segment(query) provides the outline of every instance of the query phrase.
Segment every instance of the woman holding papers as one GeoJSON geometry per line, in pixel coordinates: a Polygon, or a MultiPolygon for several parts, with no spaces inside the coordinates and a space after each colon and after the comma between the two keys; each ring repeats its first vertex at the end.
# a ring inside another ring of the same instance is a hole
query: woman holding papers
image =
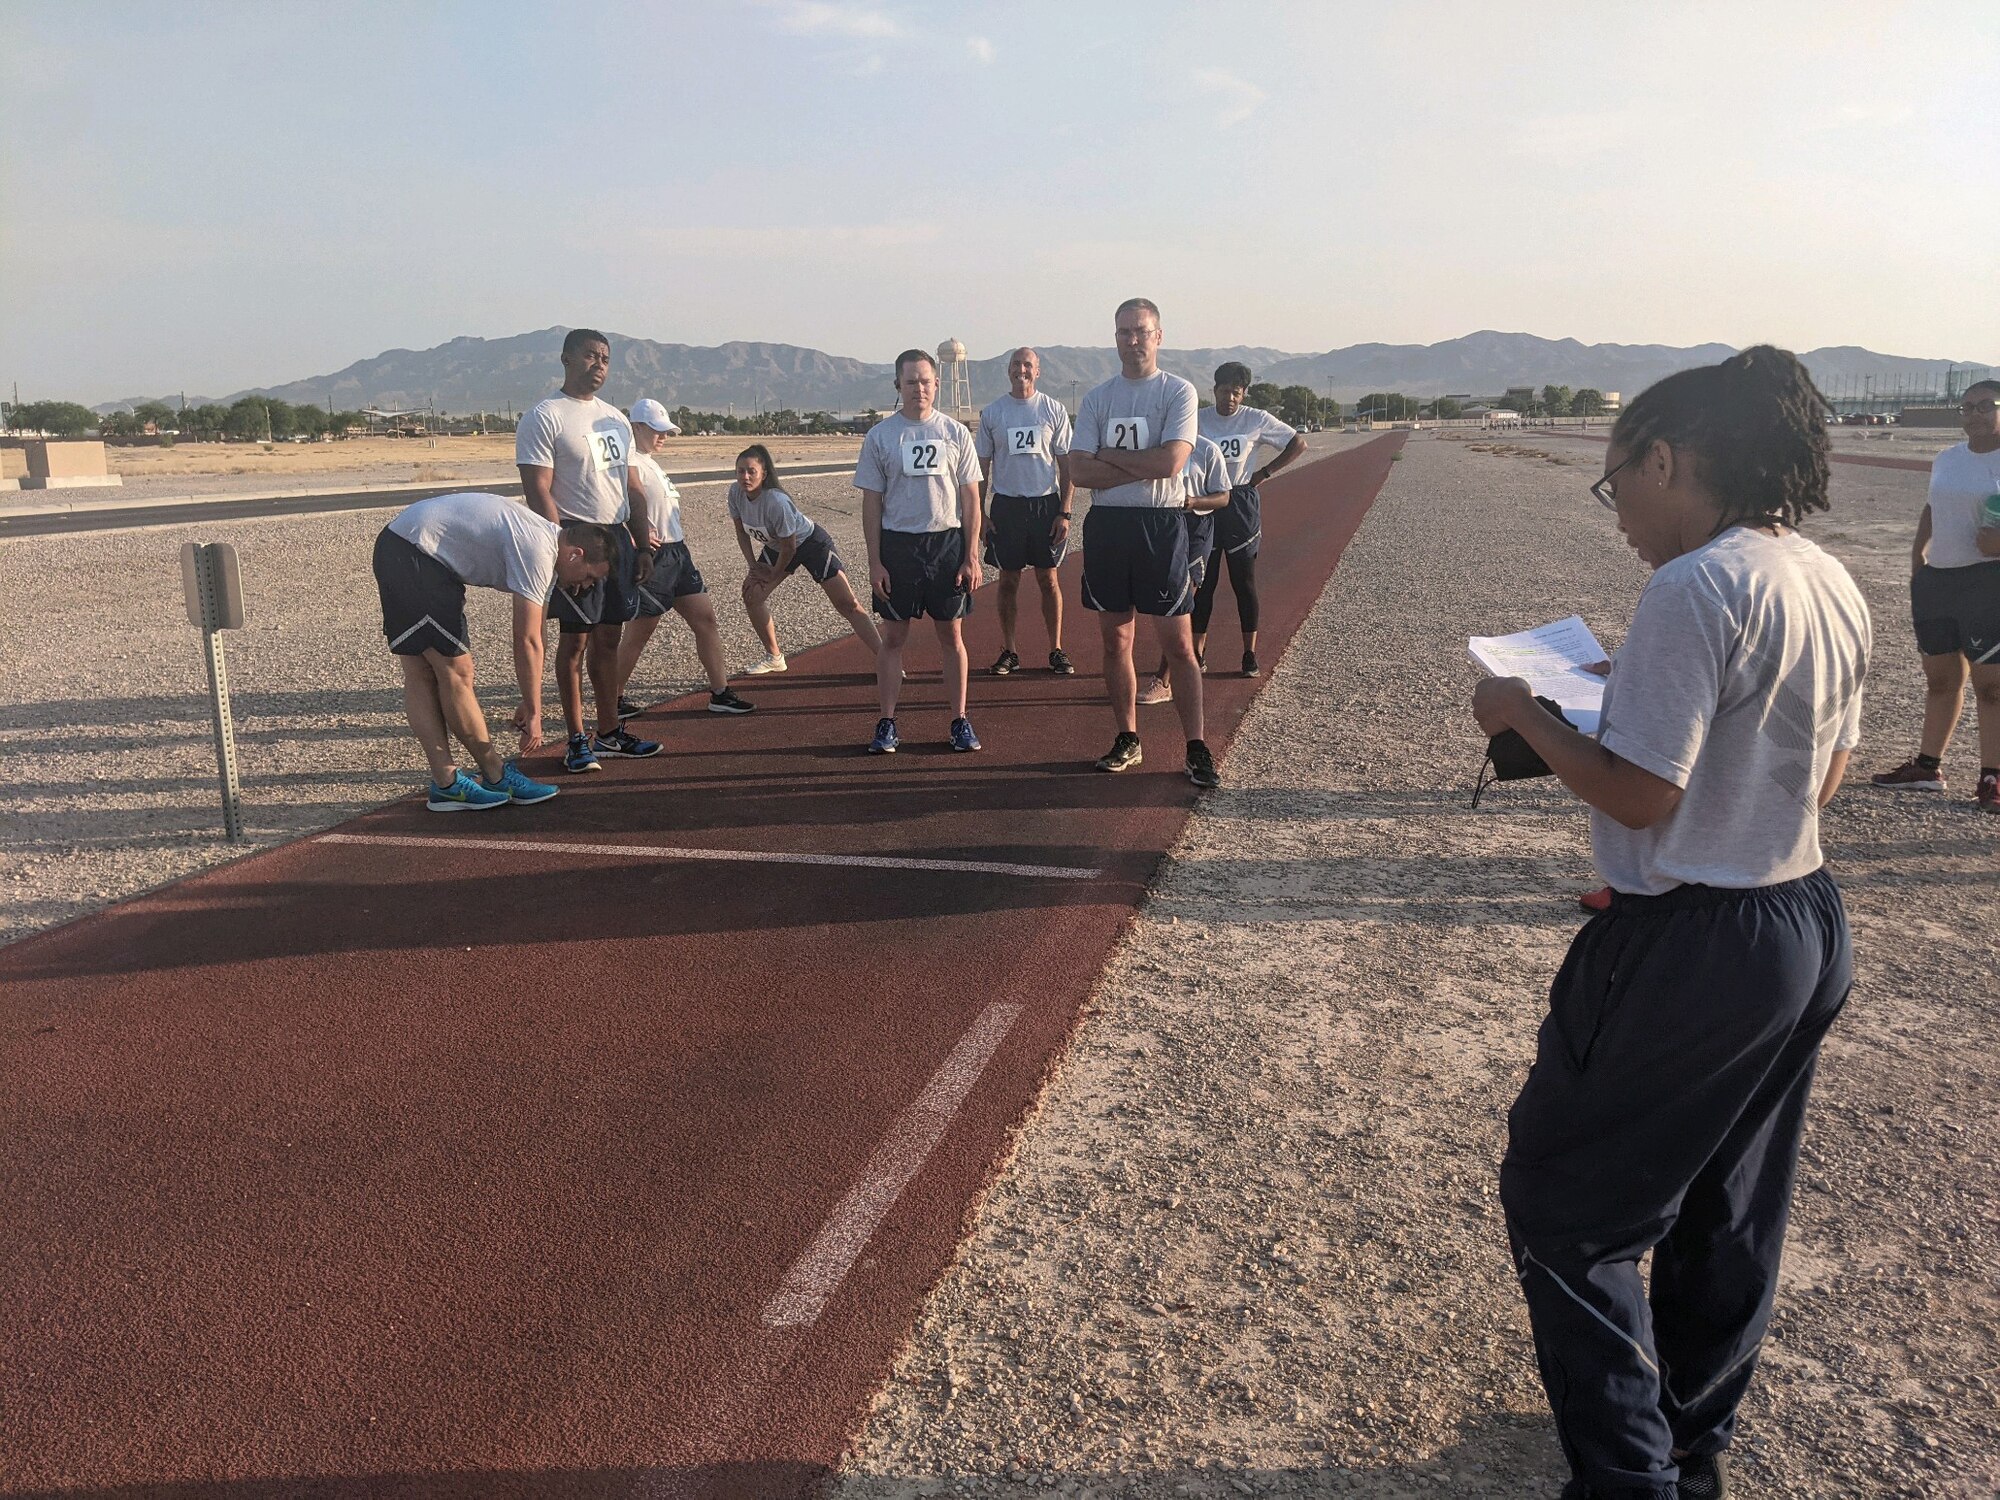
{"type": "Polygon", "coordinates": [[[1610,673],[1595,741],[1539,709],[1519,677],[1481,681],[1472,711],[1487,734],[1515,729],[1590,808],[1594,859],[1614,898],[1577,936],[1553,985],[1533,1068],[1512,1110],[1500,1191],[1545,1385],[1573,1475],[1566,1500],[1726,1494],[1725,1452],[1770,1314],[1805,1108],[1819,1046],[1851,988],[1851,946],[1839,891],[1822,868],[1817,825],[1856,744],[1871,625],[1861,596],[1843,567],[1796,531],[1805,515],[1829,508],[1825,403],[1791,353],[1764,347],[1659,381],[1619,418],[1595,492],[1653,573],[1610,673]],[[1653,1252],[1650,1300],[1638,1261],[1653,1252]]]}

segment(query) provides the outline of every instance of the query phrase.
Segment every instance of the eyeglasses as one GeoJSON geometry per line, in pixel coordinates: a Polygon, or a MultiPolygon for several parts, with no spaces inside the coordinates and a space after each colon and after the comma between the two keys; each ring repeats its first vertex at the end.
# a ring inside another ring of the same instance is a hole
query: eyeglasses
{"type": "Polygon", "coordinates": [[[1611,483],[1612,479],[1638,456],[1636,451],[1589,486],[1591,493],[1605,508],[1616,511],[1616,500],[1611,483]]]}
{"type": "Polygon", "coordinates": [[[1961,403],[1959,410],[1964,414],[1968,415],[1994,412],[1996,408],[1996,400],[1990,398],[1983,400],[1969,400],[1961,403]]]}

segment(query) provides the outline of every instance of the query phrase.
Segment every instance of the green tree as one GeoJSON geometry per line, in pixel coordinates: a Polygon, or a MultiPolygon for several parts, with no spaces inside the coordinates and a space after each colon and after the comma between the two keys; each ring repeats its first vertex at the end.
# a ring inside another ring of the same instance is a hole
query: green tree
{"type": "Polygon", "coordinates": [[[1246,404],[1276,414],[1281,398],[1281,390],[1275,383],[1259,382],[1249,386],[1246,396],[1246,404]]]}
{"type": "Polygon", "coordinates": [[[246,396],[231,404],[227,411],[222,430],[225,436],[242,441],[261,440],[265,438],[269,413],[265,399],[257,396],[246,396]]]}
{"type": "Polygon", "coordinates": [[[1303,385],[1289,385],[1280,392],[1276,414],[1286,423],[1296,428],[1302,428],[1316,420],[1320,401],[1310,387],[1303,385]]]}
{"type": "Polygon", "coordinates": [[[79,403],[60,401],[25,402],[10,410],[10,424],[17,429],[44,433],[52,437],[67,438],[76,437],[97,427],[99,420],[95,413],[79,403]]]}
{"type": "Polygon", "coordinates": [[[141,425],[134,414],[128,411],[117,411],[101,415],[98,420],[98,429],[101,435],[108,438],[136,435],[141,430],[141,425]]]}
{"type": "Polygon", "coordinates": [[[1545,414],[1551,416],[1560,416],[1569,415],[1571,411],[1572,393],[1571,388],[1566,385],[1547,384],[1542,388],[1541,399],[1545,414]]]}
{"type": "Polygon", "coordinates": [[[350,428],[366,426],[366,419],[363,413],[357,410],[336,411],[329,419],[329,430],[336,436],[345,438],[350,428]]]}
{"type": "Polygon", "coordinates": [[[289,422],[292,435],[316,439],[328,429],[329,415],[317,405],[306,403],[290,407],[289,422]]]}
{"type": "Polygon", "coordinates": [[[1570,410],[1573,415],[1588,417],[1602,416],[1606,408],[1606,402],[1602,392],[1594,388],[1583,388],[1576,391],[1571,401],[1570,410]]]}
{"type": "Polygon", "coordinates": [[[174,427],[176,414],[173,408],[163,401],[148,401],[137,404],[133,410],[133,415],[141,425],[151,423],[159,430],[164,431],[174,427]]]}
{"type": "Polygon", "coordinates": [[[1422,404],[1418,399],[1399,393],[1377,393],[1369,394],[1357,401],[1355,414],[1358,419],[1389,420],[1407,420],[1416,417],[1422,409],[1422,404]]]}
{"type": "Polygon", "coordinates": [[[1440,420],[1452,420],[1461,416],[1463,409],[1462,403],[1448,397],[1438,397],[1431,403],[1435,417],[1440,420]]]}

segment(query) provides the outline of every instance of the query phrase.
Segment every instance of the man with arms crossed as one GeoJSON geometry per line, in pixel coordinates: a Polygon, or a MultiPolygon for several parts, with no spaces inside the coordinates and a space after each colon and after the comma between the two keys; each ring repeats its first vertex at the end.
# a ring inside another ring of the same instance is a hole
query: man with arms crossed
{"type": "Polygon", "coordinates": [[[517,431],[516,458],[528,507],[554,524],[571,519],[610,526],[621,536],[602,586],[576,597],[560,590],[549,599],[561,629],[555,670],[569,736],[563,766],[573,774],[600,770],[600,756],[645,757],[659,753],[660,744],[639,739],[622,729],[617,712],[620,685],[618,654],[623,623],[639,613],[638,587],[650,574],[644,490],[629,468],[633,432],[624,414],[597,396],[609,372],[609,342],[595,329],[573,329],[565,338],[562,355],[565,378],[561,392],[540,402],[522,419],[517,431]],[[595,737],[586,733],[582,683],[586,655],[597,711],[595,737]]]}
{"type": "Polygon", "coordinates": [[[467,492],[420,500],[397,515],[376,538],[373,560],[388,647],[402,665],[406,716],[431,768],[428,805],[432,811],[481,810],[510,802],[533,803],[554,797],[558,788],[532,781],[497,754],[476,696],[464,604],[467,585],[503,590],[514,596],[513,649],[521,702],[514,717],[524,751],[540,748],[544,610],[551,593],[591,588],[606,576],[614,545],[608,529],[578,521],[559,526],[496,494],[467,492]],[[484,779],[476,780],[456,768],[449,743],[454,733],[470,753],[484,779]]]}
{"type": "Polygon", "coordinates": [[[1016,636],[1022,570],[1034,569],[1050,644],[1049,665],[1055,675],[1072,676],[1075,670],[1062,648],[1062,603],[1058,571],[1068,549],[1073,488],[1069,470],[1071,419],[1062,404],[1036,390],[1040,362],[1035,349],[1015,349],[1007,365],[1011,391],[982,410],[975,444],[988,485],[986,500],[986,563],[999,570],[998,605],[1004,650],[990,670],[995,675],[1006,676],[1020,668],[1016,636]]]}
{"type": "Polygon", "coordinates": [[[952,712],[948,743],[954,751],[977,751],[981,746],[966,715],[968,662],[961,623],[982,580],[978,549],[980,472],[971,435],[957,420],[933,410],[939,375],[932,356],[919,348],[899,354],[895,369],[901,409],[873,426],[865,436],[853,483],[863,494],[863,515],[874,610],[884,621],[876,668],[881,715],[869,750],[877,754],[895,753],[899,744],[896,720],[904,648],[914,619],[927,614],[932,618],[941,650],[944,681],[952,712]]]}
{"type": "Polygon", "coordinates": [[[1086,522],[1082,601],[1098,614],[1104,649],[1104,675],[1117,732],[1112,748],[1095,763],[1100,770],[1116,773],[1140,764],[1134,650],[1137,613],[1150,615],[1169,668],[1177,711],[1187,740],[1186,771],[1197,787],[1220,785],[1212,757],[1203,739],[1202,683],[1188,624],[1195,586],[1189,574],[1184,471],[1197,433],[1197,401],[1193,385],[1156,367],[1162,333],[1157,306],[1146,299],[1131,299],[1117,310],[1115,327],[1122,372],[1086,394],[1077,417],[1071,461],[1072,479],[1095,492],[1086,522]]]}
{"type": "Polygon", "coordinates": [[[1223,569],[1227,568],[1238,612],[1243,645],[1242,669],[1245,676],[1256,677],[1260,670],[1255,649],[1260,613],[1254,566],[1261,544],[1261,482],[1296,460],[1305,450],[1304,436],[1272,414],[1244,404],[1253,375],[1246,365],[1232,360],[1218,367],[1214,376],[1215,406],[1199,413],[1199,431],[1217,445],[1230,476],[1231,499],[1215,519],[1214,550],[1198,590],[1192,625],[1197,656],[1205,663],[1207,632],[1223,569]],[[1278,451],[1262,468],[1252,470],[1253,454],[1260,443],[1278,451]]]}
{"type": "Polygon", "coordinates": [[[654,457],[668,435],[679,431],[661,402],[647,397],[635,403],[630,412],[634,444],[630,469],[644,495],[649,531],[650,574],[637,588],[639,614],[623,632],[619,644],[619,713],[621,720],[636,717],[640,709],[625,698],[624,690],[645,647],[669,607],[681,615],[695,636],[698,657],[710,686],[709,712],[740,715],[754,708],[727,686],[726,662],[717,618],[705,583],[683,538],[679,494],[654,457]]]}

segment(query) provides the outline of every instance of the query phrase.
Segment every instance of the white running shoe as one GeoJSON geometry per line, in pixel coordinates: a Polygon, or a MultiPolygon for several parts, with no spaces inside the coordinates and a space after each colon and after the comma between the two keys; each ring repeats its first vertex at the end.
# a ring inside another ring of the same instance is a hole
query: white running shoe
{"type": "Polygon", "coordinates": [[[788,661],[783,654],[768,657],[745,669],[744,675],[763,675],[786,672],[788,668],[788,661]]]}

